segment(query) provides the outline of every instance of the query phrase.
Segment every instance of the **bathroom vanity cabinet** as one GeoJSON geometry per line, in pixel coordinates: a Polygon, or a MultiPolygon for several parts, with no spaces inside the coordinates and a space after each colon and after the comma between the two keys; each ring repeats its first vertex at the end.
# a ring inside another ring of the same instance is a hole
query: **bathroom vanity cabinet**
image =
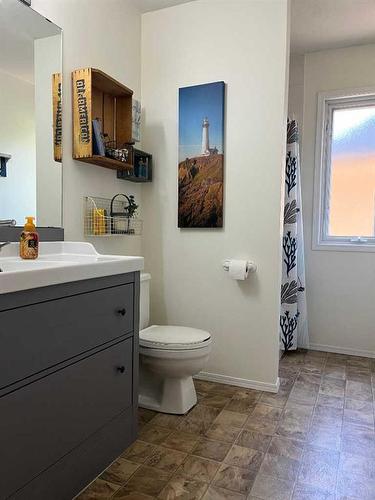
{"type": "Polygon", "coordinates": [[[128,273],[67,283],[0,295],[0,499],[55,500],[70,500],[114,460],[137,436],[139,292],[139,272],[128,273]]]}

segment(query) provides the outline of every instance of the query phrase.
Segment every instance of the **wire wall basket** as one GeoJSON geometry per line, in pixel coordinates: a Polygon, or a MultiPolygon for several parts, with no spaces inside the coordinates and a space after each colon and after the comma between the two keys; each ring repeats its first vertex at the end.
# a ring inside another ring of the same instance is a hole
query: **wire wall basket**
{"type": "Polygon", "coordinates": [[[129,205],[129,198],[125,195],[117,195],[111,199],[96,197],[84,197],[84,232],[85,236],[105,237],[117,235],[142,235],[143,221],[134,216],[130,217],[126,215],[129,205]]]}

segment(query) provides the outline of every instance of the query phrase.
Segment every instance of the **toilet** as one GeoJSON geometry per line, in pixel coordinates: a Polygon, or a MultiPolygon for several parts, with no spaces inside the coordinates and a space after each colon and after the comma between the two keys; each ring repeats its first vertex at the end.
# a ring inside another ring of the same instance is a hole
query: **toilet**
{"type": "Polygon", "coordinates": [[[167,326],[155,325],[149,326],[150,285],[151,275],[146,273],[141,273],[140,288],[140,324],[139,345],[140,359],[139,406],[160,412],[174,414],[184,414],[198,402],[192,377],[201,371],[208,359],[211,349],[211,337],[209,333],[200,329],[178,326],[167,326]]]}

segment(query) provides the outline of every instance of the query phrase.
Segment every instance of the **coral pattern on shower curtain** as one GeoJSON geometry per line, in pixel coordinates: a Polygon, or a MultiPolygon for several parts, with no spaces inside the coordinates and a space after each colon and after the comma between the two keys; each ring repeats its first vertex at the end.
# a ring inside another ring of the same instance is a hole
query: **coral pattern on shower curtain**
{"type": "Polygon", "coordinates": [[[298,126],[295,120],[288,120],[287,133],[287,149],[285,171],[284,224],[282,246],[282,273],[281,296],[280,327],[280,337],[282,348],[286,351],[309,346],[306,303],[304,253],[300,171],[299,142],[298,126]]]}

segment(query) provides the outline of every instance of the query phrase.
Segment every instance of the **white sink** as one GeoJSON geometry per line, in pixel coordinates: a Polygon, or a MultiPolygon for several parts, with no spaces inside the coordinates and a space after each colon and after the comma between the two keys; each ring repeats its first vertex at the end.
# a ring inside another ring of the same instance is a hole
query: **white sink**
{"type": "Polygon", "coordinates": [[[4,247],[0,253],[0,294],[75,281],[143,270],[144,258],[135,256],[103,255],[97,253],[92,244],[77,242],[41,242],[39,248],[39,258],[35,260],[24,260],[19,257],[19,243],[12,243],[4,247]]]}

